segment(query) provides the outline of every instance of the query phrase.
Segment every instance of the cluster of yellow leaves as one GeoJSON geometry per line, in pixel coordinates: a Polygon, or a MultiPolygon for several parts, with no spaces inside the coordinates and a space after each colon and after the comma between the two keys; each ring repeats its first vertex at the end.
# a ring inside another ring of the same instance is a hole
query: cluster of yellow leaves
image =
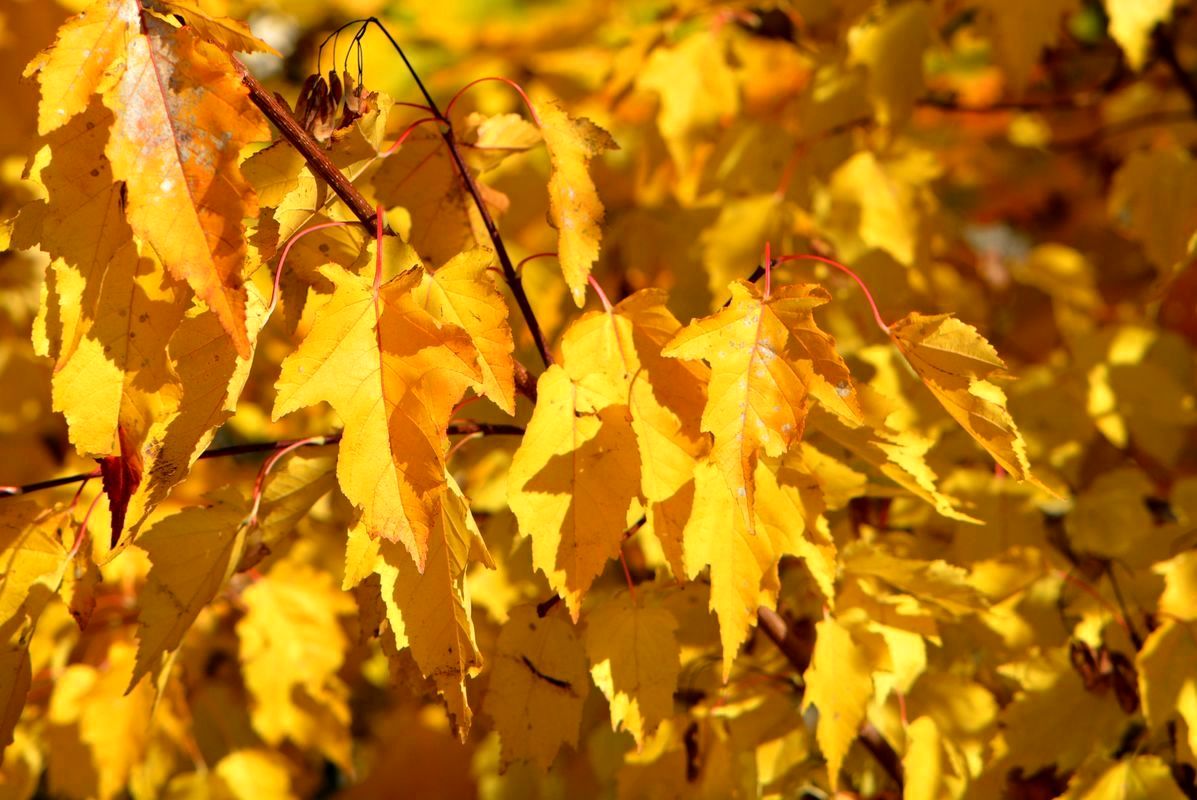
{"type": "MultiPolygon", "coordinates": [[[[377,238],[287,140],[274,141],[241,76],[282,56],[305,71],[319,42],[320,9],[236,0],[92,0],[19,60],[41,95],[20,165],[0,162],[7,223],[0,309],[0,381],[46,390],[0,401],[0,434],[20,430],[22,455],[54,443],[63,473],[100,467],[99,480],[48,501],[0,498],[0,796],[73,798],[358,796],[683,797],[1183,797],[1197,790],[1197,539],[1197,429],[1192,130],[1184,127],[1103,147],[1071,138],[1082,115],[1116,126],[1188,101],[1167,72],[1192,24],[1167,2],[1049,2],[715,4],[492,4],[484,27],[472,2],[451,0],[395,27],[443,55],[433,95],[495,71],[522,77],[528,96],[492,80],[454,97],[448,119],[412,100],[385,39],[365,27],[320,50],[317,72],[365,60],[364,114],[344,120],[320,147],[382,219],[377,238]],[[266,460],[198,459],[210,445],[278,440],[266,460]],[[783,258],[748,276],[763,253],[819,252],[823,266],[783,258]],[[1121,66],[1110,77],[1087,60],[1077,42],[1121,66]],[[851,262],[862,290],[826,267],[851,262]],[[526,304],[550,344],[537,353],[526,304]]],[[[45,456],[8,470],[28,482],[55,468],[45,456]]],[[[355,13],[383,13],[375,0],[347,0],[355,13]]]]}

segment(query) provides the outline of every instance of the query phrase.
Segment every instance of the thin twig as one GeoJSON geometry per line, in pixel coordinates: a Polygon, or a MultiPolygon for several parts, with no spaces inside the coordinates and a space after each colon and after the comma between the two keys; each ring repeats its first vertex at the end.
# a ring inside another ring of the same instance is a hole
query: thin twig
{"type": "MultiPolygon", "coordinates": [[[[257,81],[243,64],[234,59],[233,63],[243,84],[249,92],[249,98],[297,151],[302,155],[314,173],[326,182],[357,218],[370,234],[374,234],[375,210],[348,178],[333,163],[325,152],[281,103],[257,81]]],[[[387,235],[394,235],[388,228],[387,235]]]]}
{"type": "Polygon", "coordinates": [[[376,17],[369,17],[366,22],[377,26],[384,34],[404,63],[435,117],[442,123],[440,132],[458,172],[481,218],[501,264],[505,277],[545,366],[551,365],[553,361],[542,332],[497,226],[481,195],[473,176],[464,162],[450,121],[437,105],[399,44],[382,23],[376,17]]]}
{"type": "MultiPolygon", "coordinates": [[[[335,445],[341,440],[342,434],[338,432],[325,436],[242,444],[208,449],[198,456],[198,460],[273,452],[284,448],[335,445]]],[[[524,429],[517,425],[502,423],[487,423],[471,421],[451,423],[446,430],[449,435],[509,435],[520,436],[524,434],[524,429]]],[[[99,469],[91,472],[77,474],[19,486],[0,486],[0,500],[7,496],[27,495],[34,492],[85,481],[100,475],[99,469]]]]}

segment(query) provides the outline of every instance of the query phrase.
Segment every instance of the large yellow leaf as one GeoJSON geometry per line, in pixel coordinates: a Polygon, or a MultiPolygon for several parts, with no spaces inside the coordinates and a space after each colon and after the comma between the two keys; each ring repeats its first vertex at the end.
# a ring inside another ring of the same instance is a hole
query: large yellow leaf
{"type": "Polygon", "coordinates": [[[708,459],[697,463],[693,496],[693,507],[683,529],[683,558],[686,576],[693,580],[709,565],[711,586],[709,606],[718,616],[723,655],[723,678],[728,679],[736,654],[756,622],[759,606],[775,607],[780,586],[777,565],[783,555],[797,555],[804,558],[821,589],[830,598],[835,572],[834,548],[826,531],[820,529],[817,519],[822,510],[821,493],[814,478],[794,468],[758,461],[754,478],[760,492],[753,512],[755,523],[751,531],[745,523],[734,490],[728,485],[720,465],[708,459]]]}
{"type": "Polygon", "coordinates": [[[932,12],[928,3],[914,2],[896,6],[850,31],[848,36],[852,61],[868,67],[870,94],[881,123],[888,126],[900,125],[908,119],[916,100],[923,90],[923,55],[932,40],[932,12]]]}
{"type": "Polygon", "coordinates": [[[553,365],[538,379],[538,401],[520,446],[513,457],[509,475],[509,506],[519,521],[521,532],[532,537],[534,565],[546,575],[550,584],[565,601],[574,619],[578,618],[582,597],[609,560],[617,555],[629,522],[628,516],[639,493],[639,467],[632,428],[628,421],[626,406],[610,406],[596,411],[580,397],[581,391],[561,366],[553,365]]]}
{"type": "MultiPolygon", "coordinates": [[[[374,567],[381,579],[381,588],[389,622],[399,648],[409,646],[423,676],[433,679],[453,715],[458,736],[464,741],[469,732],[472,716],[465,692],[465,678],[477,676],[484,662],[475,639],[469,592],[466,585],[466,570],[473,559],[493,567],[465,498],[451,476],[445,475],[448,486],[439,517],[428,541],[428,556],[422,575],[405,549],[393,543],[378,542],[378,554],[374,567]]],[[[350,531],[350,539],[368,539],[368,535],[358,527],[350,531]]]]}
{"type": "Polygon", "coordinates": [[[485,711],[493,720],[501,741],[501,759],[504,764],[519,760],[530,760],[545,769],[551,766],[562,744],[576,745],[582,718],[583,702],[589,689],[585,652],[570,623],[555,613],[539,618],[535,606],[521,606],[513,610],[497,641],[495,659],[485,703],[485,711]]]}
{"type": "Polygon", "coordinates": [[[664,349],[665,356],[707,360],[712,369],[709,397],[702,416],[702,429],[714,435],[713,457],[736,501],[749,534],[753,532],[754,474],[759,455],[779,456],[802,436],[810,395],[843,416],[858,419],[860,412],[851,375],[835,348],[834,339],[816,326],[812,309],[831,300],[823,288],[811,285],[785,286],[766,298],[754,285],[741,280],[731,286],[732,298],[728,306],[714,315],[689,323],[664,349]]]}
{"type": "Polygon", "coordinates": [[[513,354],[514,344],[508,318],[508,308],[490,270],[495,261],[492,251],[479,248],[460,253],[434,272],[426,272],[422,284],[413,290],[414,298],[433,316],[463,329],[470,337],[478,354],[478,366],[482,376],[475,388],[509,414],[515,414],[513,354]]]}
{"type": "Polygon", "coordinates": [[[152,670],[157,673],[161,666],[160,656],[176,649],[202,609],[212,601],[233,573],[244,548],[248,505],[242,501],[189,508],[161,519],[137,539],[137,546],[146,551],[151,563],[145,586],[139,598],[138,632],[139,646],[130,686],[135,686],[142,676],[152,670]]]}
{"type": "Polygon", "coordinates": [[[848,629],[829,616],[816,624],[817,635],[812,661],[804,675],[803,710],[814,704],[819,713],[816,732],[819,747],[827,761],[828,775],[833,791],[837,786],[843,761],[865,718],[867,704],[873,694],[872,669],[848,629]]]}
{"type": "Polygon", "coordinates": [[[589,160],[619,147],[607,132],[588,119],[572,117],[553,101],[537,105],[542,132],[552,166],[552,172],[549,182],[549,220],[558,233],[558,258],[575,303],[581,308],[584,303],[588,276],[598,256],[604,210],[588,168],[589,160]]]}
{"type": "Polygon", "coordinates": [[[646,605],[646,600],[637,601],[622,593],[598,606],[586,619],[585,644],[591,666],[590,671],[595,684],[609,700],[612,728],[629,731],[640,747],[662,720],[671,715],[680,666],[679,647],[674,634],[678,623],[671,613],[662,607],[646,605]]]}
{"type": "Polygon", "coordinates": [[[699,420],[705,401],[709,371],[702,362],[664,357],[662,350],[682,326],[665,305],[668,296],[662,290],[650,289],[638,291],[614,306],[610,312],[589,312],[573,322],[562,338],[563,365],[588,402],[601,409],[612,405],[627,405],[641,463],[641,485],[644,496],[651,502],[661,502],[672,496],[693,477],[694,462],[707,448],[706,438],[699,429],[699,420]]]}
{"type": "Polygon", "coordinates": [[[137,30],[140,20],[140,8],[137,0],[95,0],[89,7],[70,19],[60,28],[55,43],[37,56],[26,68],[25,75],[37,74],[42,96],[38,117],[38,132],[44,135],[67,123],[86,108],[91,95],[108,87],[118,73],[127,39],[137,30]]]}
{"type": "Polygon", "coordinates": [[[1168,619],[1148,636],[1136,658],[1139,680],[1139,690],[1148,724],[1156,731],[1163,731],[1169,721],[1178,716],[1185,720],[1190,748],[1197,748],[1197,624],[1168,619]]]}
{"type": "Polygon", "coordinates": [[[1187,796],[1179,787],[1167,762],[1157,755],[1135,755],[1112,764],[1094,781],[1086,786],[1080,773],[1070,782],[1069,791],[1060,796],[1061,800],[1182,800],[1187,796]]]}
{"type": "Polygon", "coordinates": [[[947,314],[927,316],[914,312],[890,326],[891,337],[918,375],[947,411],[1009,474],[1018,479],[1034,481],[1026,455],[1026,446],[1013,419],[1005,407],[1006,399],[1002,390],[985,378],[1006,368],[992,346],[972,327],[947,314]]]}
{"type": "Polygon", "coordinates": [[[126,184],[128,220],[134,231],[151,247],[172,274],[188,283],[219,319],[242,357],[250,353],[241,270],[245,252],[242,219],[256,213],[256,197],[238,169],[242,145],[268,137],[264,121],[250,101],[225,51],[198,38],[188,28],[177,29],[149,16],[144,21],[145,34],[129,36],[125,42],[126,67],[119,81],[105,92],[105,103],[117,116],[107,148],[114,176],[126,184]]]}
{"type": "Polygon", "coordinates": [[[456,326],[440,323],[417,303],[411,292],[424,278],[422,269],[414,268],[374,291],[368,281],[331,264],[320,271],[336,288],[301,345],[283,361],[274,411],[275,418],[319,402],[329,402],[345,423],[338,461],[338,480],[345,495],[363,511],[362,524],[372,536],[402,543],[423,570],[430,532],[438,516],[445,485],[444,459],[448,446],[446,428],[453,408],[469,386],[481,380],[476,352],[467,333],[456,326]]]}
{"type": "Polygon", "coordinates": [[[288,737],[302,746],[316,746],[345,768],[349,762],[347,690],[338,675],[349,642],[340,618],[358,611],[351,597],[338,589],[329,574],[289,561],[278,561],[266,576],[246,588],[241,597],[247,611],[236,625],[245,684],[253,699],[251,714],[255,731],[274,747],[288,737]]]}
{"type": "Polygon", "coordinates": [[[1170,274],[1188,255],[1190,241],[1197,226],[1197,161],[1183,148],[1165,149],[1133,152],[1123,163],[1115,175],[1108,197],[1108,211],[1111,219],[1126,230],[1129,236],[1141,244],[1146,255],[1163,273],[1170,274]]]}

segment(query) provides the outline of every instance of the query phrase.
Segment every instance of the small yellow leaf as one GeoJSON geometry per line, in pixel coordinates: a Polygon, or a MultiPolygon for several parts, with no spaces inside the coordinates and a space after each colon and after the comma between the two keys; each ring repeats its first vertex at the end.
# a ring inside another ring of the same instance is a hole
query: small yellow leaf
{"type": "Polygon", "coordinates": [[[872,669],[849,631],[833,618],[825,618],[816,624],[816,639],[812,662],[804,674],[805,691],[803,698],[803,710],[815,705],[819,712],[816,735],[819,746],[827,761],[829,780],[833,790],[838,786],[840,767],[865,718],[868,701],[873,696],[872,669]]]}
{"type": "Polygon", "coordinates": [[[919,2],[902,4],[851,30],[848,35],[852,61],[868,67],[870,94],[881,123],[888,126],[900,125],[909,117],[915,101],[923,90],[923,55],[932,40],[932,12],[929,4],[919,2]]]}
{"type": "Polygon", "coordinates": [[[677,623],[670,611],[631,600],[631,595],[622,593],[598,606],[586,619],[585,645],[591,665],[590,672],[595,684],[609,700],[612,728],[630,732],[639,746],[673,710],[673,694],[676,689],[680,667],[678,644],[674,635],[677,623]]]}
{"type": "Polygon", "coordinates": [[[619,147],[607,132],[588,119],[571,117],[558,105],[551,101],[538,104],[537,109],[542,131],[552,166],[549,188],[550,207],[549,219],[558,232],[558,257],[567,283],[579,308],[584,304],[588,276],[598,256],[603,209],[588,168],[589,160],[619,147]]]}
{"type": "Polygon", "coordinates": [[[985,379],[1006,367],[992,346],[972,327],[947,314],[925,316],[915,312],[890,326],[891,337],[918,375],[952,417],[1013,477],[1037,483],[1031,473],[1022,436],[1005,406],[1006,398],[1000,388],[985,379]]]}
{"type": "Polygon", "coordinates": [[[1189,748],[1197,750],[1197,624],[1169,619],[1149,634],[1136,658],[1139,680],[1139,691],[1148,724],[1156,731],[1163,731],[1170,720],[1180,716],[1186,723],[1189,748]]]}
{"type": "Polygon", "coordinates": [[[1156,25],[1167,20],[1172,12],[1175,0],[1105,0],[1106,11],[1109,16],[1109,32],[1125,53],[1127,60],[1133,69],[1138,70],[1144,66],[1149,49],[1151,34],[1156,25]]]}
{"type": "Polygon", "coordinates": [[[1101,774],[1095,782],[1087,786],[1075,787],[1076,779],[1070,783],[1069,791],[1061,796],[1061,800],[1183,800],[1186,796],[1177,784],[1169,764],[1157,755],[1135,755],[1113,764],[1101,774]]]}
{"type": "Polygon", "coordinates": [[[518,760],[532,761],[545,771],[551,766],[562,744],[577,746],[583,703],[589,687],[585,653],[572,625],[558,614],[549,614],[540,619],[534,606],[521,606],[513,610],[497,641],[495,658],[484,708],[493,721],[501,742],[501,760],[505,765],[518,760]]]}
{"type": "Polygon", "coordinates": [[[207,14],[195,0],[150,0],[151,6],[160,8],[164,13],[180,15],[204,39],[220,46],[230,52],[265,53],[282,58],[281,54],[272,46],[252,35],[248,25],[241,21],[207,14]]]}

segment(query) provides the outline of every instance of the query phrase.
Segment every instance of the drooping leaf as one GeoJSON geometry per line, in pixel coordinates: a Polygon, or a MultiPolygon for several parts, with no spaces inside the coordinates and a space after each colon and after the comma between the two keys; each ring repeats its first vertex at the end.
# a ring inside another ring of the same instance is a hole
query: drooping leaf
{"type": "Polygon", "coordinates": [[[281,57],[278,51],[262,40],[252,35],[248,25],[241,21],[209,14],[194,0],[150,0],[150,5],[166,14],[176,14],[182,16],[188,25],[194,28],[201,37],[231,52],[259,52],[281,57]]]}
{"type": "Polygon", "coordinates": [[[210,603],[232,575],[243,550],[245,541],[247,504],[239,498],[227,498],[214,506],[192,507],[161,519],[137,539],[137,546],[146,551],[152,566],[140,602],[137,658],[129,685],[134,687],[147,672],[160,670],[160,656],[175,650],[204,607],[210,603]]]}
{"type": "Polygon", "coordinates": [[[554,102],[549,101],[537,105],[542,131],[553,169],[549,183],[549,219],[558,232],[558,258],[575,303],[580,307],[584,304],[588,276],[598,256],[604,210],[588,168],[590,160],[618,147],[609,134],[587,118],[573,118],[554,102]]]}
{"type": "Polygon", "coordinates": [[[760,455],[779,456],[801,437],[805,424],[809,396],[850,419],[861,415],[850,372],[835,349],[833,338],[819,329],[813,320],[813,309],[831,300],[823,288],[807,284],[782,287],[766,298],[754,285],[741,281],[731,285],[732,299],[724,310],[684,327],[663,351],[666,356],[706,360],[711,366],[709,396],[702,418],[702,429],[714,435],[712,456],[735,499],[748,533],[754,532],[755,471],[760,455]]]}
{"type": "Polygon", "coordinates": [[[873,693],[870,665],[854,640],[850,631],[833,618],[826,618],[816,624],[817,636],[811,665],[804,674],[805,691],[803,697],[803,709],[813,705],[818,709],[817,738],[819,746],[827,761],[828,777],[833,789],[837,786],[843,761],[865,718],[866,706],[873,693]]]}
{"type": "Polygon", "coordinates": [[[1136,659],[1139,678],[1139,691],[1148,724],[1155,730],[1163,730],[1168,722],[1178,716],[1185,721],[1188,732],[1189,747],[1197,747],[1197,625],[1191,622],[1175,620],[1167,620],[1148,636],[1136,659]]]}
{"type": "Polygon", "coordinates": [[[991,345],[972,327],[947,314],[927,316],[912,313],[890,326],[891,337],[918,375],[947,411],[1009,474],[1018,479],[1034,481],[1027,458],[1025,443],[1006,407],[1006,398],[1001,389],[986,379],[991,375],[1005,369],[1005,365],[991,345]]]}
{"type": "MultiPolygon", "coordinates": [[[[476,676],[484,663],[475,638],[466,573],[472,559],[494,567],[465,499],[452,477],[446,476],[448,486],[438,519],[429,538],[427,560],[421,573],[405,549],[393,543],[380,541],[374,569],[381,578],[381,588],[389,622],[399,648],[409,647],[423,675],[434,680],[453,716],[458,736],[464,741],[469,732],[472,716],[465,692],[465,680],[476,676]],[[481,559],[470,558],[473,553],[480,553],[481,559]]],[[[350,531],[351,548],[356,545],[369,536],[358,527],[350,531]]]]}
{"type": "Polygon", "coordinates": [[[1122,48],[1131,67],[1137,70],[1142,68],[1146,60],[1149,48],[1151,32],[1158,24],[1167,20],[1172,14],[1174,0],[1106,0],[1105,5],[1109,20],[1109,32],[1122,48]]]}
{"type": "Polygon", "coordinates": [[[411,292],[423,279],[423,271],[417,267],[374,291],[369,282],[333,265],[320,271],[336,289],[300,347],[283,361],[274,411],[275,418],[319,402],[329,402],[345,422],[338,460],[338,480],[345,495],[364,512],[362,522],[371,536],[402,543],[422,570],[430,532],[440,512],[441,497],[445,490],[444,460],[448,445],[446,429],[453,407],[469,386],[481,380],[474,346],[465,330],[439,322],[417,304],[411,292]]]}
{"type": "Polygon", "coordinates": [[[119,81],[105,93],[105,103],[117,116],[106,150],[116,179],[126,182],[128,222],[176,278],[186,282],[217,316],[243,358],[250,352],[241,269],[246,247],[241,219],[256,213],[256,197],[239,170],[240,149],[246,143],[267,138],[266,126],[231,67],[230,56],[185,28],[177,30],[153,18],[144,20],[145,33],[130,36],[124,41],[126,67],[119,81]]]}
{"type": "Polygon", "coordinates": [[[585,643],[592,679],[610,702],[612,728],[629,731],[640,747],[662,720],[671,715],[680,666],[678,646],[674,633],[678,623],[667,609],[634,601],[629,594],[621,594],[604,602],[586,617],[585,643]]]}
{"type": "Polygon", "coordinates": [[[609,406],[597,411],[581,397],[581,391],[562,366],[554,365],[544,372],[537,383],[538,402],[518,450],[513,458],[509,475],[509,503],[523,533],[533,538],[533,564],[547,576],[550,585],[565,601],[573,617],[577,619],[584,594],[611,558],[617,555],[629,522],[629,513],[639,492],[639,471],[634,434],[627,418],[626,407],[609,406]]]}
{"type": "Polygon", "coordinates": [[[506,764],[519,760],[532,761],[545,770],[552,764],[562,744],[577,744],[588,680],[585,651],[571,624],[556,613],[539,617],[534,606],[521,606],[513,610],[499,637],[484,710],[493,720],[501,742],[501,760],[506,764]],[[529,709],[537,709],[539,713],[529,714],[529,709]]]}

